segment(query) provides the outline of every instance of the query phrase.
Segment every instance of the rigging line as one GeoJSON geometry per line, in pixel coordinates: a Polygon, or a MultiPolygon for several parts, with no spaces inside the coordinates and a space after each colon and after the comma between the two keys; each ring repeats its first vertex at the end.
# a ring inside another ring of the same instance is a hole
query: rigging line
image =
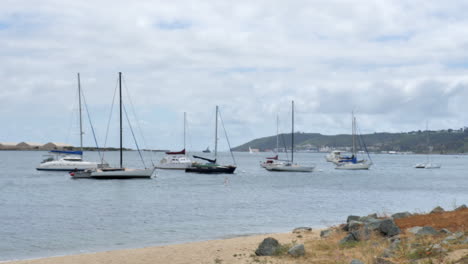
{"type": "Polygon", "coordinates": [[[128,123],[136,146],[140,157],[143,164],[146,170],[146,168],[147,168],[143,158],[139,147],[137,141],[132,127],[130,122],[129,117],[126,110],[126,107],[123,105],[124,112],[128,123]]]}
{"type": "Polygon", "coordinates": [[[96,136],[94,128],[92,122],[89,110],[86,99],[84,93],[83,89],[81,89],[81,93],[83,98],[83,101],[86,111],[93,136],[100,159],[103,160],[96,136]]]}
{"type": "Polygon", "coordinates": [[[223,119],[221,115],[221,112],[218,110],[219,115],[221,122],[225,135],[227,141],[231,156],[234,162],[234,165],[237,165],[236,162],[235,158],[232,151],[228,135],[227,134],[224,124],[223,119]]]}
{"type": "MultiPolygon", "coordinates": [[[[112,116],[114,104],[115,102],[115,98],[117,93],[118,83],[118,78],[115,86],[114,93],[112,101],[110,113],[107,125],[106,132],[105,140],[104,144],[104,148],[108,147],[107,146],[107,141],[109,132],[110,124],[112,116]]],[[[101,164],[102,163],[104,162],[105,153],[105,151],[102,156],[101,164]]]]}
{"type": "Polygon", "coordinates": [[[73,124],[75,120],[74,121],[75,114],[74,110],[76,106],[77,99],[77,95],[75,92],[75,96],[73,100],[72,111],[70,113],[69,123],[68,128],[67,135],[64,142],[67,143],[69,142],[71,132],[73,124]]]}
{"type": "MultiPolygon", "coordinates": [[[[130,107],[136,122],[139,133],[141,138],[142,138],[144,145],[145,148],[148,149],[148,145],[141,128],[139,120],[137,117],[136,113],[132,99],[131,95],[128,90],[128,87],[126,83],[125,79],[123,79],[123,83],[130,103],[130,107]]],[[[154,166],[153,157],[153,153],[154,152],[150,151],[150,159],[153,166],[154,166]]]]}
{"type": "Polygon", "coordinates": [[[356,125],[357,129],[359,133],[359,139],[363,146],[371,163],[373,164],[373,162],[372,158],[371,158],[368,150],[364,140],[363,139],[362,134],[360,129],[361,128],[356,125]]]}
{"type": "Polygon", "coordinates": [[[287,149],[286,142],[284,137],[284,133],[282,133],[281,136],[284,148],[286,155],[287,160],[288,162],[290,161],[287,149]]]}

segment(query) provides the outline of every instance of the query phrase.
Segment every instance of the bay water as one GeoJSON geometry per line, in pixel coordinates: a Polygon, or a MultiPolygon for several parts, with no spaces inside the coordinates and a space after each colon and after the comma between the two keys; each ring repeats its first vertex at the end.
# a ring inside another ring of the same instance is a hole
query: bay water
{"type": "MultiPolygon", "coordinates": [[[[238,167],[234,175],[215,175],[191,174],[180,171],[157,170],[152,179],[144,180],[107,180],[73,179],[65,172],[46,172],[34,170],[46,152],[36,151],[0,151],[0,261],[72,254],[118,249],[143,247],[223,238],[242,235],[279,232],[288,232],[297,226],[325,227],[345,222],[347,215],[390,214],[401,211],[426,212],[439,205],[450,210],[461,204],[468,204],[468,156],[456,155],[431,155],[432,161],[442,165],[441,169],[428,170],[412,168],[417,163],[426,161],[427,157],[423,155],[373,155],[374,166],[368,171],[349,171],[335,170],[333,164],[325,162],[324,153],[295,153],[296,162],[303,164],[316,164],[314,173],[269,172],[258,166],[270,153],[235,153],[238,167]]],[[[125,164],[129,167],[143,167],[136,151],[125,152],[125,164]]],[[[163,158],[163,153],[152,154],[144,152],[147,167],[163,158]]],[[[117,164],[119,152],[106,152],[106,160],[113,164],[117,164]]],[[[86,159],[98,161],[98,152],[85,152],[86,159]]],[[[219,160],[231,163],[230,153],[221,153],[219,160]]]]}

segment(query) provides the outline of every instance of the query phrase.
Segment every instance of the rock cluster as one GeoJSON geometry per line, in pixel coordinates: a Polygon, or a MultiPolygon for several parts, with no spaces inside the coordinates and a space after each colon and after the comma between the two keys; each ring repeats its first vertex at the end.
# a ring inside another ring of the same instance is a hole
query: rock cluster
{"type": "Polygon", "coordinates": [[[392,237],[397,235],[402,232],[392,219],[389,218],[385,219],[378,219],[374,217],[376,214],[362,217],[352,215],[348,216],[347,220],[347,224],[342,228],[349,233],[339,243],[342,244],[351,242],[356,241],[361,241],[370,239],[371,233],[374,232],[380,234],[385,237],[392,237]]]}

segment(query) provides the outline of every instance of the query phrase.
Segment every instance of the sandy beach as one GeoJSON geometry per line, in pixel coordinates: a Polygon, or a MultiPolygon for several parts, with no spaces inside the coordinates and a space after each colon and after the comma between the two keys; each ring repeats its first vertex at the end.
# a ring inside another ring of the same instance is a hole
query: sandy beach
{"type": "MultiPolygon", "coordinates": [[[[300,243],[305,240],[318,239],[320,230],[314,230],[311,232],[303,232],[299,235],[291,232],[287,233],[269,234],[238,237],[220,240],[212,240],[199,242],[162,246],[101,252],[95,253],[64,256],[27,260],[4,262],[14,264],[50,264],[54,263],[71,264],[79,264],[110,263],[114,264],[125,263],[144,264],[167,263],[175,264],[196,263],[210,264],[217,263],[254,263],[253,254],[261,241],[265,238],[272,237],[285,244],[295,241],[300,243]]],[[[280,263],[285,263],[284,258],[280,263]]]]}

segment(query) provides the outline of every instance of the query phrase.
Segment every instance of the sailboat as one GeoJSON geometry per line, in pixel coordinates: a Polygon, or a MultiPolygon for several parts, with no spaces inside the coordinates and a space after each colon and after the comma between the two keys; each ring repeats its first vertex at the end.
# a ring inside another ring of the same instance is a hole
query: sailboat
{"type": "Polygon", "coordinates": [[[437,169],[441,168],[441,166],[440,164],[432,163],[430,159],[430,155],[432,151],[432,146],[430,146],[429,139],[429,133],[428,126],[428,122],[426,122],[426,143],[428,147],[428,151],[427,155],[426,162],[421,163],[417,164],[414,166],[415,168],[430,169],[437,169]]]}
{"type": "Polygon", "coordinates": [[[192,165],[192,161],[186,156],[186,114],[184,111],[184,147],[182,151],[176,152],[166,152],[166,155],[160,162],[156,167],[156,168],[161,169],[185,169],[191,166],[192,165]]]}
{"type": "MultiPolygon", "coordinates": [[[[365,170],[369,169],[372,164],[373,163],[366,160],[358,160],[357,157],[357,146],[356,148],[357,140],[357,133],[356,118],[354,117],[354,113],[352,113],[352,156],[350,157],[343,157],[337,162],[333,162],[337,165],[335,169],[346,170],[365,170]]],[[[367,153],[367,148],[366,151],[367,153]]]]}
{"type": "Polygon", "coordinates": [[[277,171],[298,172],[312,172],[314,168],[314,166],[307,166],[299,165],[294,163],[294,101],[292,101],[292,128],[291,139],[292,143],[291,144],[291,161],[285,162],[280,164],[270,165],[265,166],[264,168],[270,171],[277,171]]]}
{"type": "Polygon", "coordinates": [[[205,150],[201,151],[204,153],[211,153],[211,150],[209,149],[209,145],[205,150]]]}
{"type": "Polygon", "coordinates": [[[250,146],[249,147],[249,154],[253,154],[254,153],[250,146]]]}
{"type": "Polygon", "coordinates": [[[83,172],[70,172],[70,175],[75,178],[82,178],[105,179],[121,179],[144,178],[151,178],[155,168],[135,169],[131,169],[123,167],[123,140],[122,133],[123,129],[122,124],[122,109],[123,105],[122,100],[122,74],[123,73],[119,72],[119,99],[120,126],[120,166],[116,168],[106,167],[108,168],[99,168],[90,170],[86,170],[83,172]]]}
{"type": "MultiPolygon", "coordinates": [[[[204,164],[194,163],[193,162],[192,166],[185,169],[185,172],[195,173],[214,174],[222,174],[220,173],[230,174],[234,173],[234,172],[237,167],[236,165],[221,165],[217,163],[217,155],[218,133],[218,106],[216,106],[215,132],[215,140],[214,159],[211,159],[195,155],[192,157],[203,160],[208,162],[204,164]]],[[[231,154],[232,156],[232,152],[230,148],[231,154]]]]}
{"type": "Polygon", "coordinates": [[[279,148],[279,128],[278,130],[279,123],[279,119],[277,115],[276,125],[277,129],[276,130],[276,146],[275,153],[276,155],[272,157],[267,157],[265,161],[261,162],[260,165],[261,167],[265,168],[268,166],[272,166],[281,165],[285,162],[279,160],[278,150],[279,148]]]}
{"type": "Polygon", "coordinates": [[[70,171],[74,170],[79,171],[97,168],[101,165],[96,162],[88,161],[83,160],[83,137],[82,118],[82,114],[81,99],[82,95],[81,90],[80,76],[79,72],[77,76],[78,80],[78,90],[79,112],[79,123],[80,145],[80,151],[55,150],[51,150],[49,153],[48,158],[42,161],[40,165],[36,168],[37,170],[52,171],[70,171]]]}

